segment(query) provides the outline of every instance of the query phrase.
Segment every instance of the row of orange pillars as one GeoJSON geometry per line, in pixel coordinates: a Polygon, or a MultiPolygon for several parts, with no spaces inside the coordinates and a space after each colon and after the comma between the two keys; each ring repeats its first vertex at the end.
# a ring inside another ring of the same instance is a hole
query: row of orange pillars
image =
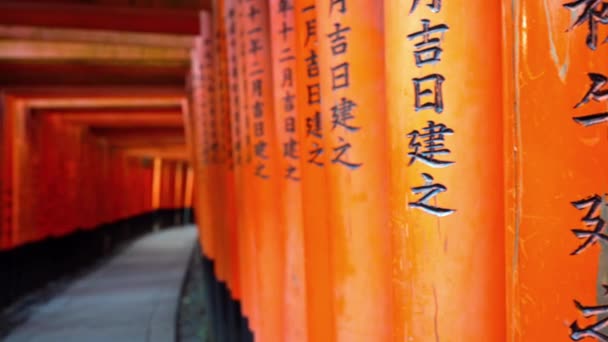
{"type": "Polygon", "coordinates": [[[257,341],[608,341],[608,311],[605,233],[608,149],[607,122],[606,5],[599,1],[487,1],[391,0],[384,1],[294,0],[217,0],[210,15],[201,16],[201,34],[194,51],[191,117],[196,181],[200,195],[196,203],[204,255],[213,262],[215,274],[239,302],[257,341]]]}
{"type": "MultiPolygon", "coordinates": [[[[187,150],[193,170],[194,200],[203,254],[216,282],[225,287],[225,297],[238,303],[256,341],[300,341],[608,341],[608,311],[605,233],[607,179],[604,169],[608,144],[606,133],[606,26],[608,15],[603,2],[594,0],[550,1],[527,0],[495,1],[385,0],[215,0],[211,13],[201,13],[200,32],[191,45],[191,70],[185,102],[180,96],[187,150]]],[[[223,321],[228,306],[219,304],[213,316],[223,321]]],[[[216,328],[221,339],[233,336],[216,328]]]]}

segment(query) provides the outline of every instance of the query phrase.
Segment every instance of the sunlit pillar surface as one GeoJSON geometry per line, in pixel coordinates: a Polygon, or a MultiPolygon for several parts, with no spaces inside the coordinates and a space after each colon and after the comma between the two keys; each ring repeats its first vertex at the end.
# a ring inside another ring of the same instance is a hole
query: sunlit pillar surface
{"type": "Polygon", "coordinates": [[[391,299],[390,237],[387,193],[388,183],[384,69],[384,26],[382,1],[352,1],[320,0],[316,2],[317,26],[319,37],[319,52],[318,67],[320,86],[312,89],[312,96],[321,96],[321,111],[323,130],[323,151],[327,156],[327,195],[319,188],[319,196],[328,196],[330,244],[332,273],[332,299],[336,333],[336,341],[352,342],[373,340],[382,341],[389,340],[392,332],[391,299]]]}
{"type": "Polygon", "coordinates": [[[598,1],[536,1],[519,0],[511,2],[503,1],[505,37],[504,41],[506,136],[505,150],[507,190],[506,194],[507,220],[506,230],[507,272],[508,341],[563,341],[574,340],[605,341],[608,333],[606,317],[608,313],[606,290],[608,283],[608,265],[605,228],[608,179],[605,168],[608,162],[608,143],[605,86],[608,74],[606,28],[601,22],[605,5],[598,1]]]}

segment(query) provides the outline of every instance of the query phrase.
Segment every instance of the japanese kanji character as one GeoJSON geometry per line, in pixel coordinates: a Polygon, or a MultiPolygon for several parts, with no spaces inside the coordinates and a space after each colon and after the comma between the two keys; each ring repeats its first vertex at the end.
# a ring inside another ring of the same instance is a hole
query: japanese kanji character
{"type": "MultiPolygon", "coordinates": [[[[431,0],[429,4],[425,5],[429,8],[430,8],[433,13],[437,13],[441,10],[442,0],[431,0]]],[[[418,6],[420,2],[420,0],[413,0],[412,6],[410,10],[410,14],[414,12],[418,6]]]]}
{"type": "Polygon", "coordinates": [[[331,161],[331,162],[335,164],[337,163],[347,167],[352,170],[357,169],[363,165],[362,163],[355,163],[347,161],[342,158],[346,158],[346,154],[352,146],[349,142],[345,141],[342,137],[338,137],[339,141],[341,144],[333,149],[336,155],[331,161]]]}
{"type": "MultiPolygon", "coordinates": [[[[608,317],[600,319],[595,323],[589,325],[583,328],[581,328],[576,320],[570,325],[570,331],[571,329],[570,338],[574,341],[578,341],[588,337],[595,339],[602,342],[608,342],[608,336],[601,331],[608,327],[608,317]]],[[[579,302],[575,300],[574,303],[578,310],[582,313],[584,317],[599,316],[608,314],[608,305],[592,306],[584,306],[579,302]]]]}
{"type": "Polygon", "coordinates": [[[349,88],[349,62],[344,62],[331,68],[332,84],[332,90],[335,90],[343,88],[349,88]]]}
{"type": "Polygon", "coordinates": [[[312,157],[306,161],[310,163],[318,166],[321,167],[323,166],[323,162],[319,161],[318,159],[323,153],[323,147],[315,142],[313,142],[312,145],[313,149],[309,151],[309,155],[312,157]]]}
{"type": "Polygon", "coordinates": [[[334,6],[339,6],[339,12],[343,14],[346,13],[347,9],[346,8],[346,0],[331,0],[330,5],[330,14],[333,12],[334,6]]]}
{"type": "Polygon", "coordinates": [[[264,136],[264,122],[262,121],[257,121],[259,122],[254,122],[254,136],[256,137],[260,137],[264,136]]]}
{"type": "Polygon", "coordinates": [[[426,126],[422,129],[423,133],[421,135],[418,130],[414,130],[407,135],[410,138],[409,147],[412,151],[407,154],[411,157],[409,165],[412,165],[417,159],[429,166],[436,168],[442,168],[450,165],[454,163],[453,161],[445,161],[436,159],[435,156],[440,155],[449,155],[451,150],[444,148],[444,135],[451,135],[454,133],[452,129],[448,128],[443,124],[437,124],[433,121],[428,121],[426,126]],[[422,139],[422,143],[417,140],[422,139]]]}
{"type": "Polygon", "coordinates": [[[279,12],[281,13],[285,13],[289,11],[293,10],[293,5],[291,0],[280,0],[279,3],[279,12]]]}
{"type": "Polygon", "coordinates": [[[321,115],[319,111],[316,111],[314,115],[306,118],[307,136],[311,135],[315,137],[320,139],[322,138],[321,121],[321,115]]]}
{"type": "Polygon", "coordinates": [[[297,151],[298,147],[298,143],[295,139],[291,138],[287,141],[287,142],[283,143],[283,156],[289,158],[294,159],[298,159],[297,151]]]}
{"type": "Polygon", "coordinates": [[[334,56],[342,54],[346,52],[348,44],[345,34],[351,31],[350,27],[342,27],[340,22],[336,22],[334,25],[335,30],[327,35],[330,40],[332,55],[334,56]]]}
{"type": "Polygon", "coordinates": [[[252,90],[253,94],[259,97],[263,97],[262,96],[263,83],[261,79],[254,79],[252,82],[252,90]]]}
{"type": "MultiPolygon", "coordinates": [[[[607,84],[608,80],[604,75],[596,73],[589,73],[588,75],[592,82],[590,88],[584,96],[582,100],[574,106],[575,109],[580,107],[592,100],[599,102],[608,100],[608,90],[602,88],[607,84]]],[[[573,118],[574,121],[584,126],[590,126],[608,121],[608,112],[598,113],[573,118]]]]}
{"type": "Polygon", "coordinates": [[[254,117],[257,118],[262,118],[264,114],[264,106],[263,102],[257,101],[256,101],[253,106],[254,112],[254,117]]]}
{"type": "Polygon", "coordinates": [[[306,37],[305,41],[304,46],[307,47],[310,41],[316,38],[317,35],[317,31],[316,18],[306,20],[305,24],[306,26],[306,37]]]}
{"type": "Polygon", "coordinates": [[[295,166],[291,165],[289,165],[286,170],[286,178],[294,181],[298,181],[301,179],[295,175],[297,173],[297,169],[295,166]]]}
{"type": "MultiPolygon", "coordinates": [[[[608,24],[608,4],[600,0],[576,0],[571,2],[563,4],[563,6],[573,12],[580,13],[573,24],[567,29],[570,31],[577,27],[583,25],[586,21],[587,23],[589,31],[586,40],[587,46],[592,50],[596,50],[598,41],[598,23],[603,25],[608,24]]],[[[602,42],[605,43],[606,39],[602,42]]]]}
{"type": "Polygon", "coordinates": [[[248,15],[249,19],[253,21],[257,15],[259,15],[261,12],[258,8],[253,5],[249,7],[251,8],[250,9],[248,15]]]}
{"type": "Polygon", "coordinates": [[[408,202],[408,207],[417,208],[425,212],[438,217],[442,217],[447,216],[455,212],[456,210],[444,208],[429,204],[430,200],[439,194],[447,191],[447,187],[441,184],[433,184],[434,178],[430,174],[422,173],[422,176],[425,182],[425,185],[411,188],[414,195],[423,194],[416,202],[408,202]]]}
{"type": "Polygon", "coordinates": [[[317,83],[313,84],[307,85],[307,103],[310,105],[316,104],[320,104],[321,100],[320,83],[317,83]]]}
{"type": "Polygon", "coordinates": [[[287,116],[284,121],[285,131],[289,133],[295,133],[296,129],[296,121],[294,117],[292,116],[287,116]]]}
{"type": "Polygon", "coordinates": [[[267,143],[263,140],[259,140],[254,146],[255,153],[256,157],[263,159],[268,159],[268,157],[266,154],[267,143]]]}
{"type": "Polygon", "coordinates": [[[289,86],[287,87],[292,87],[293,85],[293,69],[290,67],[288,67],[283,69],[282,77],[282,81],[281,85],[283,88],[289,86]]]}
{"type": "Polygon", "coordinates": [[[581,200],[575,201],[571,203],[576,209],[581,210],[589,208],[586,214],[581,221],[587,226],[593,226],[593,230],[576,229],[572,229],[572,231],[577,238],[582,239],[587,238],[576,250],[571,253],[571,255],[575,255],[579,254],[587,248],[596,243],[600,239],[608,242],[608,236],[602,233],[602,231],[605,225],[605,221],[601,218],[599,209],[603,202],[601,196],[596,194],[592,196],[581,200]]]}
{"type": "Polygon", "coordinates": [[[332,113],[332,130],[339,126],[344,127],[347,131],[352,132],[359,131],[360,127],[351,126],[348,122],[356,117],[352,113],[353,109],[357,107],[356,103],[349,99],[342,97],[339,103],[331,107],[332,113]]]}
{"type": "Polygon", "coordinates": [[[287,26],[287,22],[283,21],[281,30],[279,32],[283,37],[284,41],[288,40],[287,39],[287,35],[290,34],[288,33],[294,30],[294,28],[288,25],[287,26]]]}
{"type": "Polygon", "coordinates": [[[410,40],[421,38],[414,46],[415,48],[414,54],[416,65],[417,67],[421,67],[427,64],[434,64],[441,60],[440,58],[443,51],[440,46],[441,40],[439,37],[431,38],[431,35],[436,34],[440,34],[442,35],[450,28],[446,25],[442,24],[430,27],[430,21],[426,19],[421,20],[422,26],[422,30],[411,34],[406,37],[410,40]]]}
{"type": "Polygon", "coordinates": [[[288,91],[286,91],[282,99],[283,101],[284,107],[284,111],[287,112],[291,112],[293,111],[295,107],[295,102],[294,104],[295,99],[295,95],[292,94],[288,91]]]}
{"type": "Polygon", "coordinates": [[[256,176],[262,179],[269,179],[270,176],[269,175],[264,173],[266,166],[265,164],[260,162],[260,163],[257,164],[255,172],[255,176],[256,176]]]}
{"type": "Polygon", "coordinates": [[[318,56],[315,51],[315,50],[311,49],[310,51],[310,55],[305,59],[307,67],[307,74],[308,78],[318,77],[319,75],[319,69],[318,62],[317,60],[318,56]]]}
{"type": "Polygon", "coordinates": [[[421,78],[416,78],[412,79],[414,85],[415,103],[415,112],[428,109],[433,109],[437,113],[443,113],[443,106],[442,85],[445,79],[442,75],[436,74],[432,74],[421,78]],[[421,84],[425,82],[433,82],[434,84],[432,89],[426,89],[422,90],[421,84]],[[429,102],[421,103],[421,97],[433,95],[433,101],[429,102]]]}

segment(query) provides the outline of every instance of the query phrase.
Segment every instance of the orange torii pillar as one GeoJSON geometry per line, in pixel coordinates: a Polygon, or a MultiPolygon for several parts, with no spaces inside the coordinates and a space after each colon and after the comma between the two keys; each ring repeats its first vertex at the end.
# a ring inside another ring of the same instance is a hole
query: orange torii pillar
{"type": "Polygon", "coordinates": [[[214,181],[210,171],[210,152],[209,112],[211,108],[213,90],[212,85],[213,55],[212,48],[211,19],[209,14],[202,11],[200,16],[201,28],[200,37],[195,40],[195,46],[193,50],[192,85],[192,106],[191,110],[193,145],[192,153],[194,154],[193,160],[194,164],[197,195],[196,212],[197,221],[199,228],[202,251],[209,261],[215,259],[214,233],[213,229],[214,221],[213,201],[211,195],[211,187],[214,181]]]}
{"type": "Polygon", "coordinates": [[[309,341],[331,341],[335,340],[330,257],[330,235],[328,219],[327,179],[325,172],[328,160],[323,152],[323,131],[320,107],[321,102],[318,57],[318,38],[315,0],[295,0],[294,4],[296,33],[296,73],[297,129],[299,138],[300,176],[302,203],[302,217],[305,260],[306,308],[307,337],[309,341]]]}
{"type": "Polygon", "coordinates": [[[280,226],[284,228],[285,267],[283,276],[285,283],[285,293],[284,334],[281,340],[286,342],[307,341],[306,307],[303,234],[301,180],[302,179],[299,155],[301,152],[299,138],[297,134],[297,118],[298,114],[296,88],[296,32],[294,7],[292,1],[276,0],[270,0],[270,13],[272,53],[272,64],[275,118],[278,149],[282,152],[279,161],[279,171],[277,178],[280,189],[280,226]]]}
{"type": "Polygon", "coordinates": [[[240,137],[234,134],[235,130],[239,123],[240,118],[238,98],[238,79],[235,71],[236,67],[236,37],[235,27],[236,23],[235,12],[235,0],[217,0],[221,4],[218,8],[222,17],[221,21],[223,34],[222,42],[223,48],[225,85],[223,84],[225,95],[224,127],[225,143],[227,154],[225,163],[227,170],[226,184],[227,194],[226,202],[229,207],[227,213],[230,217],[228,218],[229,238],[231,248],[230,261],[231,281],[231,294],[235,300],[240,300],[240,276],[239,271],[240,247],[238,228],[240,224],[241,195],[236,193],[236,177],[241,175],[237,171],[240,161],[240,150],[239,142],[240,137]]]}
{"type": "MultiPolygon", "coordinates": [[[[224,67],[226,58],[225,54],[223,34],[221,8],[221,1],[214,1],[212,14],[213,50],[213,57],[214,89],[213,100],[214,106],[210,112],[211,118],[212,151],[215,167],[214,197],[217,220],[214,226],[216,241],[216,272],[220,285],[228,285],[230,281],[229,261],[230,249],[228,234],[227,189],[226,185],[227,173],[225,164],[227,160],[226,137],[224,130],[227,117],[226,106],[226,76],[224,67]]],[[[221,320],[225,318],[224,305],[219,305],[221,320]]]]}
{"type": "Polygon", "coordinates": [[[235,190],[234,156],[232,142],[232,107],[230,95],[230,86],[231,82],[229,70],[227,32],[228,24],[226,0],[216,0],[213,5],[214,13],[215,35],[217,50],[216,54],[218,78],[216,78],[219,90],[217,93],[219,102],[218,107],[218,115],[221,156],[221,180],[223,196],[222,219],[221,235],[223,240],[225,260],[224,262],[227,291],[224,295],[225,315],[227,334],[226,338],[233,340],[237,339],[235,304],[239,297],[240,288],[239,277],[239,258],[237,228],[239,218],[237,214],[237,196],[235,190]]]}
{"type": "Polygon", "coordinates": [[[249,6],[239,5],[236,12],[236,57],[238,85],[238,106],[241,119],[235,120],[234,135],[238,135],[241,147],[241,164],[239,170],[241,176],[237,176],[241,183],[238,187],[243,203],[240,213],[242,217],[239,221],[239,231],[243,248],[242,258],[240,262],[240,270],[243,282],[242,288],[243,292],[243,312],[247,319],[249,328],[253,331],[259,331],[260,314],[259,295],[257,290],[259,286],[257,266],[257,251],[255,243],[255,213],[256,195],[249,185],[254,181],[255,175],[253,160],[253,131],[252,127],[253,114],[249,107],[253,104],[248,96],[249,80],[247,76],[248,35],[245,21],[249,20],[249,6]]]}
{"type": "MultiPolygon", "coordinates": [[[[335,341],[388,341],[392,332],[391,297],[391,250],[388,202],[388,183],[384,70],[383,6],[381,1],[356,1],[320,0],[316,2],[317,26],[319,37],[318,69],[320,75],[321,107],[324,147],[323,153],[327,155],[327,188],[332,276],[332,294],[333,312],[335,319],[335,341]]],[[[319,96],[319,87],[311,89],[313,93],[306,96],[319,96]]]]}
{"type": "Polygon", "coordinates": [[[273,86],[271,56],[271,47],[269,27],[269,10],[267,0],[253,0],[244,4],[244,36],[246,43],[246,87],[249,104],[248,108],[251,120],[250,133],[253,150],[251,171],[253,175],[250,186],[253,192],[253,203],[258,282],[259,305],[259,327],[256,327],[255,336],[258,341],[283,341],[284,299],[284,271],[285,267],[284,238],[280,223],[281,203],[278,190],[279,178],[284,176],[279,167],[279,152],[276,137],[273,104],[273,86]]]}
{"type": "Polygon", "coordinates": [[[390,140],[390,168],[391,228],[393,233],[394,341],[452,340],[457,341],[502,341],[505,337],[503,205],[502,119],[501,108],[500,3],[490,1],[439,1],[418,1],[390,0],[385,2],[388,128],[390,140]]]}
{"type": "Polygon", "coordinates": [[[608,269],[606,222],[608,182],[606,167],[608,163],[608,146],[606,102],[608,75],[606,34],[605,26],[598,22],[604,2],[559,1],[553,2],[518,0],[511,2],[503,1],[505,34],[504,55],[505,105],[506,118],[505,141],[507,212],[506,236],[508,332],[508,341],[607,341],[608,269]]]}
{"type": "MultiPolygon", "coordinates": [[[[235,285],[234,296],[240,305],[236,308],[245,315],[250,314],[251,297],[255,295],[252,268],[255,258],[251,253],[252,248],[248,243],[248,238],[253,225],[248,207],[248,187],[249,183],[245,178],[249,176],[245,142],[245,119],[246,111],[244,103],[246,99],[242,82],[243,74],[244,59],[241,55],[242,34],[241,34],[242,24],[239,17],[239,10],[236,0],[224,0],[223,7],[224,25],[225,33],[228,82],[227,86],[229,98],[230,116],[231,123],[230,128],[232,156],[232,162],[235,208],[234,216],[237,218],[233,233],[234,243],[238,252],[233,255],[231,266],[233,270],[235,281],[239,282],[235,285]]],[[[249,325],[245,320],[242,325],[249,325]]],[[[245,333],[244,328],[240,332],[245,333]]]]}

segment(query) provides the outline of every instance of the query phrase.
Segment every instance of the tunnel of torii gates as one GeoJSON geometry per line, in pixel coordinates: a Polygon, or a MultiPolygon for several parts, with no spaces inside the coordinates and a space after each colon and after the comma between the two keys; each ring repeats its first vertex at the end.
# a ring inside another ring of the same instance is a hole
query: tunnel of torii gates
{"type": "MultiPolygon", "coordinates": [[[[53,236],[58,237],[133,215],[156,210],[193,207],[200,234],[201,256],[237,306],[257,341],[533,341],[608,340],[608,234],[605,229],[608,155],[607,4],[594,0],[385,0],[285,0],[143,1],[48,1],[0,3],[0,46],[2,198],[1,247],[4,252],[53,236]]],[[[213,313],[223,320],[229,303],[213,313]]]]}

